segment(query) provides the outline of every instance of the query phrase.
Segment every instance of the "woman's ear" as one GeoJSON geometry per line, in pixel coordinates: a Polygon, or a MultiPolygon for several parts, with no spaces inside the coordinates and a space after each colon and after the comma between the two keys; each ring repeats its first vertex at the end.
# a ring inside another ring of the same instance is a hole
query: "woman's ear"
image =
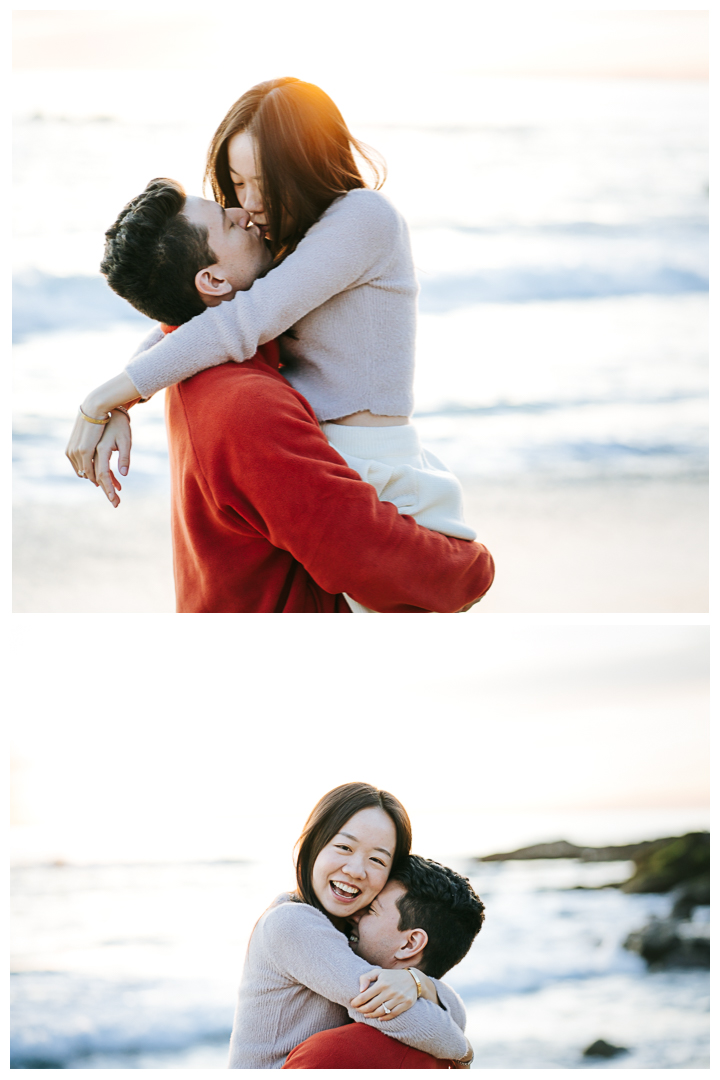
{"type": "Polygon", "coordinates": [[[219,267],[216,265],[199,270],[195,277],[195,285],[198,291],[207,302],[220,301],[234,289],[229,281],[219,272],[219,267]]]}
{"type": "Polygon", "coordinates": [[[424,950],[428,941],[428,934],[422,928],[418,928],[408,931],[403,931],[404,937],[404,944],[394,953],[395,958],[400,960],[417,959],[424,950]]]}

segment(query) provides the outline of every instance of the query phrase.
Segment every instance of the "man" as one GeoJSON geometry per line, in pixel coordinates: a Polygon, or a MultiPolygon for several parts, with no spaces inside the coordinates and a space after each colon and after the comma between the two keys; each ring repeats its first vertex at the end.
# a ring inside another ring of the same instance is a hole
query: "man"
{"type": "MultiPolygon", "coordinates": [[[[278,346],[270,341],[249,361],[211,368],[167,390],[166,408],[172,483],[172,527],[178,612],[350,612],[343,592],[378,612],[466,611],[489,589],[494,575],[493,560],[484,546],[426,530],[377,496],[329,445],[308,402],[280,375],[278,346]]],[[[109,233],[102,269],[113,289],[170,331],[207,307],[230,299],[268,269],[270,260],[261,232],[240,208],[224,210],[219,204],[186,195],[176,181],[155,180],[126,207],[109,233]]],[[[98,478],[107,492],[114,495],[106,448],[99,456],[98,478]]]]}
{"type": "MultiPolygon", "coordinates": [[[[410,855],[397,866],[384,889],[368,908],[355,917],[356,929],[351,945],[365,961],[382,968],[416,968],[435,978],[440,978],[466,955],[484,921],[484,905],[465,878],[435,862],[410,855]]],[[[289,1069],[421,1069],[454,1067],[452,1062],[438,1060],[423,1052],[404,1045],[375,1028],[362,1023],[351,1023],[344,1026],[315,1034],[290,1052],[282,1068],[289,1069]]]]}

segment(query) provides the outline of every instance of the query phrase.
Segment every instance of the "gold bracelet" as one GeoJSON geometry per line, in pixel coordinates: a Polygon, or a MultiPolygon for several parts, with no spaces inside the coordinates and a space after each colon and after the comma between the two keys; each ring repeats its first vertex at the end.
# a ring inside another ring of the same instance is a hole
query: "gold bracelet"
{"type": "Polygon", "coordinates": [[[84,413],[82,406],[79,406],[79,411],[81,415],[85,420],[94,424],[104,425],[108,423],[111,419],[111,415],[109,415],[104,419],[96,419],[91,417],[84,413]]]}
{"type": "Polygon", "coordinates": [[[412,976],[415,981],[417,988],[417,996],[419,1000],[423,995],[422,990],[422,986],[419,978],[417,974],[412,967],[406,970],[408,970],[412,976]]]}

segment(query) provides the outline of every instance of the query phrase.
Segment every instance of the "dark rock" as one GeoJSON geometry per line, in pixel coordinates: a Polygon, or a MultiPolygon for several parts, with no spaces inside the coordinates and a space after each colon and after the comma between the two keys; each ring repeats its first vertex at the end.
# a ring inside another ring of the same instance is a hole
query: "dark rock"
{"type": "Polygon", "coordinates": [[[627,1048],[615,1046],[602,1039],[598,1039],[583,1051],[583,1056],[588,1057],[592,1057],[611,1058],[619,1054],[628,1052],[627,1048]]]}
{"type": "Polygon", "coordinates": [[[563,858],[591,862],[630,860],[635,862],[635,872],[627,881],[603,886],[619,888],[628,893],[662,893],[677,890],[672,915],[678,919],[687,919],[696,906],[710,904],[710,838],[708,832],[695,832],[679,837],[672,837],[632,844],[601,847],[581,847],[564,840],[533,845],[510,852],[494,854],[476,858],[476,862],[483,862],[563,858]]]}
{"type": "Polygon", "coordinates": [[[565,858],[574,858],[586,862],[597,862],[634,860],[659,845],[669,844],[678,838],[666,838],[658,841],[645,841],[633,844],[598,847],[579,846],[564,840],[533,845],[507,853],[494,854],[477,858],[478,862],[565,858]]]}
{"type": "Polygon", "coordinates": [[[477,858],[479,862],[522,860],[557,858],[579,858],[581,849],[565,840],[554,842],[537,844],[508,853],[501,853],[477,858]]]}
{"type": "Polygon", "coordinates": [[[674,918],[667,919],[654,919],[642,929],[631,933],[624,943],[624,947],[639,954],[648,964],[652,970],[695,968],[709,969],[710,959],[709,924],[695,923],[674,918]]]}
{"type": "Polygon", "coordinates": [[[688,919],[696,906],[708,906],[710,902],[710,877],[708,873],[697,877],[674,890],[674,903],[672,911],[672,917],[682,919],[688,919]]]}
{"type": "Polygon", "coordinates": [[[29,1058],[23,1059],[22,1064],[14,1063],[12,1058],[10,1062],[10,1069],[54,1069],[59,1070],[65,1067],[62,1063],[53,1059],[37,1058],[29,1058]]]}
{"type": "Polygon", "coordinates": [[[698,832],[679,837],[655,842],[646,850],[633,857],[636,865],[635,874],[621,887],[627,893],[665,893],[680,885],[692,885],[700,888],[705,880],[709,883],[710,855],[710,838],[708,832],[698,832]]]}

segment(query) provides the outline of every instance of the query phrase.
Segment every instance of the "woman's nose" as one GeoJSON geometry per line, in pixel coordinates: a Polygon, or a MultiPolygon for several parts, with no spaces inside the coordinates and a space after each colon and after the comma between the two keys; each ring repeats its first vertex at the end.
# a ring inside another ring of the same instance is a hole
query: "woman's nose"
{"type": "Polygon", "coordinates": [[[264,212],[263,202],[259,187],[254,184],[246,184],[243,201],[243,208],[250,213],[261,214],[264,212]]]}
{"type": "Polygon", "coordinates": [[[343,865],[343,872],[358,879],[364,879],[366,876],[366,872],[363,863],[361,859],[350,859],[343,865]]]}

